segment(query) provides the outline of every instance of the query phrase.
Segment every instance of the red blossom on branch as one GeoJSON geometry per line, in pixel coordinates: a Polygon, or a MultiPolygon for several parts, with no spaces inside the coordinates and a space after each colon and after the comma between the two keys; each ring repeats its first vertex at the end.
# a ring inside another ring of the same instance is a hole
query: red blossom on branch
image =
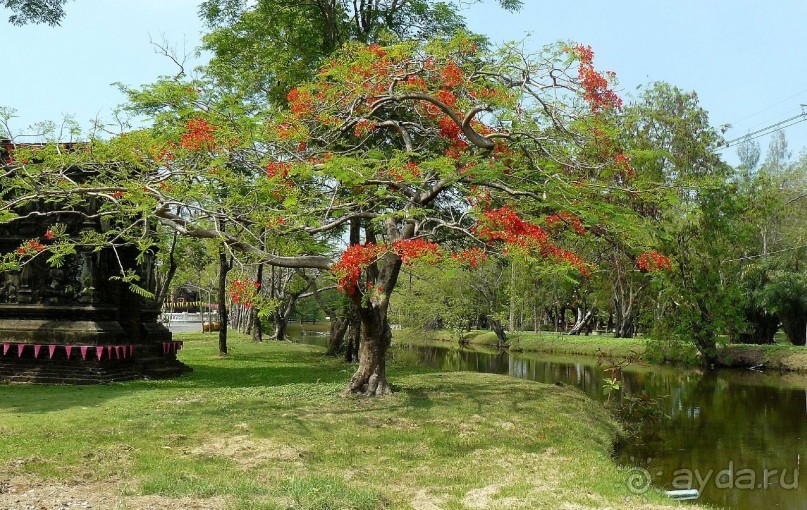
{"type": "Polygon", "coordinates": [[[448,87],[452,87],[460,85],[465,82],[464,72],[453,60],[449,60],[441,72],[442,83],[448,87]]]}
{"type": "Polygon", "coordinates": [[[575,215],[566,211],[563,211],[558,214],[552,214],[545,219],[548,228],[555,228],[559,226],[568,225],[579,235],[583,236],[586,232],[585,226],[583,227],[581,219],[575,215]]]}
{"type": "Polygon", "coordinates": [[[265,172],[266,176],[270,179],[279,178],[283,180],[287,179],[289,175],[290,163],[284,162],[271,162],[266,165],[265,172]]]}
{"type": "Polygon", "coordinates": [[[483,250],[475,247],[473,248],[452,254],[452,259],[467,264],[472,268],[476,268],[487,259],[487,253],[483,250]]]}
{"type": "MultiPolygon", "coordinates": [[[[622,105],[622,101],[614,91],[609,86],[608,78],[594,68],[593,61],[594,53],[590,46],[585,46],[581,44],[566,50],[571,53],[579,60],[580,64],[578,72],[578,78],[584,90],[584,98],[588,102],[593,113],[597,113],[603,110],[611,108],[619,109],[622,105]]],[[[612,78],[614,73],[606,73],[612,78]]]]}
{"type": "Polygon", "coordinates": [[[486,241],[502,241],[506,243],[520,246],[539,245],[546,242],[548,238],[546,232],[540,227],[527,222],[520,218],[510,207],[505,206],[498,209],[492,209],[483,213],[480,223],[476,230],[480,238],[486,241]]]}
{"type": "Polygon", "coordinates": [[[671,270],[672,266],[670,259],[666,256],[655,251],[643,252],[637,259],[637,265],[642,272],[655,272],[663,270],[671,270]]]}
{"type": "Polygon", "coordinates": [[[626,179],[631,179],[635,175],[635,171],[631,164],[631,158],[624,154],[620,154],[616,156],[615,160],[618,170],[624,175],[626,179]]]}
{"type": "Polygon", "coordinates": [[[508,206],[497,209],[492,209],[484,212],[476,229],[476,233],[481,239],[491,243],[497,241],[502,241],[507,245],[529,250],[537,250],[545,257],[560,263],[566,263],[577,269],[582,275],[588,275],[592,272],[590,266],[584,262],[581,257],[560,247],[549,241],[547,233],[540,227],[524,220],[508,206]]]}
{"type": "Polygon", "coordinates": [[[217,128],[201,118],[193,118],[188,121],[185,128],[186,132],[182,137],[180,141],[180,146],[188,150],[194,151],[199,150],[212,150],[215,146],[215,139],[214,134],[217,128]]]}
{"type": "Polygon", "coordinates": [[[393,242],[393,250],[401,257],[403,264],[410,265],[416,260],[422,258],[430,262],[436,262],[440,256],[440,248],[436,243],[430,242],[421,238],[416,239],[402,240],[393,242]]]}
{"type": "Polygon", "coordinates": [[[337,287],[339,291],[345,292],[349,295],[354,294],[362,271],[365,269],[386,251],[386,246],[368,243],[363,245],[359,244],[351,245],[342,255],[339,261],[333,266],[332,270],[339,279],[337,287]]]}
{"type": "Polygon", "coordinates": [[[236,279],[231,281],[228,286],[228,293],[233,303],[242,305],[246,308],[253,308],[255,302],[260,288],[260,283],[253,281],[236,279]]]}

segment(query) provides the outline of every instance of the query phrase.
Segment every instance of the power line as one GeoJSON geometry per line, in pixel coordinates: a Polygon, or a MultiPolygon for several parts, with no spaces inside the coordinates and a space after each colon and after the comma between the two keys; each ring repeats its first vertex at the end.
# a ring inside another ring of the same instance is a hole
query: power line
{"type": "Polygon", "coordinates": [[[807,88],[780,101],[762,109],[750,115],[731,123],[733,125],[741,124],[744,121],[754,117],[786,102],[798,96],[807,92],[807,88]]]}
{"type": "Polygon", "coordinates": [[[799,114],[746,134],[740,137],[735,138],[726,142],[722,149],[733,147],[745,141],[753,140],[773,133],[803,122],[807,120],[807,112],[804,111],[799,114]]]}

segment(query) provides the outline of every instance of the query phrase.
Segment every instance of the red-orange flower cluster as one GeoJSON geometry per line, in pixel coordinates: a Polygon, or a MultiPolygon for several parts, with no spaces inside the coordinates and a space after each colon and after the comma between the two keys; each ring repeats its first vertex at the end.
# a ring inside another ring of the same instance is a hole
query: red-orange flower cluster
{"type": "Polygon", "coordinates": [[[311,113],[312,109],[312,97],[310,91],[305,89],[293,88],[286,97],[289,102],[289,105],[292,112],[298,115],[303,115],[311,113]]]}
{"type": "Polygon", "coordinates": [[[593,59],[594,53],[590,46],[578,45],[569,50],[577,57],[580,63],[579,72],[579,80],[584,90],[584,97],[589,104],[592,112],[597,113],[604,109],[621,107],[622,101],[614,91],[609,86],[608,79],[595,69],[593,65],[593,59]]]}
{"type": "Polygon", "coordinates": [[[640,270],[644,272],[654,272],[664,270],[670,270],[672,266],[670,259],[666,256],[655,251],[648,252],[645,252],[640,255],[637,260],[637,264],[640,270]]]}
{"type": "Polygon", "coordinates": [[[271,162],[266,165],[265,172],[266,176],[271,179],[278,177],[284,180],[288,178],[289,172],[291,165],[286,162],[271,162]]]}
{"type": "Polygon", "coordinates": [[[212,150],[215,146],[215,139],[214,135],[216,128],[205,120],[200,118],[193,118],[188,121],[186,125],[186,132],[182,137],[180,141],[180,146],[188,150],[212,150]]]}
{"type": "Polygon", "coordinates": [[[549,241],[547,234],[541,227],[532,224],[523,220],[509,207],[505,206],[499,209],[491,209],[482,214],[482,218],[476,229],[476,233],[480,238],[489,242],[502,241],[508,245],[537,250],[546,258],[559,262],[566,263],[574,267],[584,275],[589,275],[591,271],[590,267],[579,256],[560,247],[549,241]]]}
{"type": "Polygon", "coordinates": [[[631,158],[623,154],[618,154],[615,159],[616,165],[620,172],[624,175],[627,180],[631,179],[635,175],[635,171],[631,164],[631,158]]]}
{"type": "Polygon", "coordinates": [[[476,231],[480,238],[488,242],[499,241],[524,247],[535,246],[540,246],[548,240],[546,232],[540,227],[523,220],[509,207],[505,206],[498,209],[491,209],[483,213],[481,221],[476,231]]]}
{"type": "Polygon", "coordinates": [[[339,261],[333,266],[332,271],[339,277],[338,290],[345,292],[350,295],[355,293],[361,271],[365,269],[381,255],[386,251],[386,246],[370,243],[362,245],[360,244],[352,245],[343,253],[339,261]]]}
{"type": "Polygon", "coordinates": [[[557,226],[568,225],[572,227],[578,235],[584,235],[586,231],[585,227],[583,227],[581,219],[575,215],[566,211],[563,211],[558,214],[553,214],[547,217],[545,220],[548,227],[552,228],[557,226]]]}
{"type": "Polygon", "coordinates": [[[476,268],[487,259],[487,253],[483,250],[476,247],[452,254],[452,258],[462,263],[466,263],[472,268],[476,268]]]}
{"type": "Polygon", "coordinates": [[[40,252],[45,249],[45,245],[38,241],[33,239],[28,241],[22,245],[17,249],[17,253],[21,255],[32,255],[40,252]]]}
{"type": "Polygon", "coordinates": [[[465,81],[464,71],[452,60],[450,60],[441,71],[441,76],[443,84],[448,87],[452,87],[460,85],[465,81]]]}
{"type": "Polygon", "coordinates": [[[393,244],[393,248],[397,254],[401,256],[403,264],[411,265],[417,259],[423,258],[434,263],[440,256],[440,249],[438,245],[421,238],[396,241],[393,244]]]}
{"type": "Polygon", "coordinates": [[[260,283],[246,280],[231,280],[228,290],[228,293],[233,303],[242,305],[247,308],[252,308],[254,305],[254,301],[257,293],[260,288],[260,283]]]}

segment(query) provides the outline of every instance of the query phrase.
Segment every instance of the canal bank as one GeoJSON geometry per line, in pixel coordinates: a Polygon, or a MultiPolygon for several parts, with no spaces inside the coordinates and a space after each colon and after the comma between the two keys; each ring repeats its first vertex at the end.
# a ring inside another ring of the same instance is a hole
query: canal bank
{"type": "MultiPolygon", "coordinates": [[[[736,510],[755,510],[761,508],[802,509],[807,495],[798,478],[801,458],[807,456],[804,440],[807,435],[807,377],[797,373],[759,372],[750,370],[722,369],[715,370],[634,363],[617,372],[598,365],[594,357],[500,350],[475,345],[459,348],[454,343],[427,341],[405,345],[397,335],[390,356],[393,363],[450,372],[461,371],[499,374],[533,381],[577,388],[591,398],[619,413],[632,414],[628,427],[632,433],[619,442],[614,455],[633,491],[642,492],[654,487],[666,490],[693,488],[701,490],[700,503],[736,510]]],[[[327,337],[308,335],[295,340],[325,346],[327,337]]]]}
{"type": "MultiPolygon", "coordinates": [[[[509,351],[520,352],[596,357],[603,356],[620,359],[633,359],[640,358],[649,363],[694,366],[699,365],[699,357],[693,345],[668,343],[663,345],[644,338],[623,339],[604,335],[574,336],[550,332],[541,333],[521,332],[509,336],[509,351]]],[[[769,345],[728,344],[718,347],[718,357],[717,368],[738,368],[807,374],[807,347],[777,344],[769,345]]],[[[459,341],[456,335],[448,331],[442,330],[424,332],[412,329],[393,330],[393,342],[405,344],[459,346],[459,341]]],[[[471,331],[465,335],[463,345],[497,348],[497,338],[492,331],[471,331]]]]}

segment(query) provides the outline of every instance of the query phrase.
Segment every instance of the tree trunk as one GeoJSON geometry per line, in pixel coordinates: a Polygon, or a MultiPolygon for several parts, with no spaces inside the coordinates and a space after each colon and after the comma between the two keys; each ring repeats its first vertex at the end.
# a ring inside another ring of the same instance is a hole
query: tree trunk
{"type": "Polygon", "coordinates": [[[637,317],[633,309],[633,303],[632,296],[627,299],[622,299],[618,296],[614,296],[615,322],[615,329],[614,334],[615,338],[633,338],[635,334],[635,321],[637,317]]]}
{"type": "Polygon", "coordinates": [[[253,307],[250,312],[251,331],[252,337],[254,342],[259,343],[263,343],[263,334],[261,322],[258,312],[257,308],[253,307]]]}
{"type": "Polygon", "coordinates": [[[509,322],[508,327],[509,331],[514,332],[516,331],[515,317],[516,311],[515,297],[514,299],[515,291],[516,278],[515,271],[515,262],[511,259],[511,276],[510,285],[509,308],[509,322]]]}
{"type": "Polygon", "coordinates": [[[348,317],[346,318],[348,325],[346,336],[347,336],[347,344],[345,354],[345,361],[351,363],[359,361],[359,353],[361,342],[361,331],[362,333],[361,321],[358,314],[354,308],[350,308],[348,317]]]}
{"type": "Polygon", "coordinates": [[[492,329],[497,337],[497,347],[502,348],[508,345],[506,333],[500,321],[492,317],[488,316],[487,319],[492,329]]]}
{"type": "Polygon", "coordinates": [[[705,366],[711,367],[717,360],[717,355],[716,340],[712,328],[708,327],[711,323],[711,321],[708,310],[702,300],[699,298],[695,300],[698,307],[699,319],[694,321],[691,325],[692,334],[705,366]]]}
{"type": "Polygon", "coordinates": [[[161,310],[170,290],[172,281],[177,271],[177,266],[175,258],[175,251],[178,237],[178,233],[174,232],[171,246],[169,250],[169,267],[165,277],[158,285],[155,295],[155,300],[157,305],[161,310]]]}
{"type": "Polygon", "coordinates": [[[331,323],[330,330],[329,345],[325,356],[337,356],[341,354],[344,348],[344,339],[350,322],[345,318],[334,317],[331,323]]]}
{"type": "Polygon", "coordinates": [[[219,352],[226,355],[228,353],[227,340],[227,336],[228,314],[226,306],[226,295],[227,275],[231,267],[229,262],[224,244],[219,244],[219,278],[218,301],[220,321],[219,340],[219,352]]]}
{"type": "Polygon", "coordinates": [[[273,339],[279,341],[286,341],[286,334],[288,323],[289,318],[280,311],[276,310],[274,314],[274,332],[273,339]]]}
{"type": "Polygon", "coordinates": [[[343,394],[359,393],[365,396],[380,396],[392,393],[386,379],[386,353],[391,342],[391,331],[385,313],[377,306],[372,304],[367,307],[360,308],[361,331],[361,340],[359,354],[359,364],[356,370],[343,394]]]}
{"type": "Polygon", "coordinates": [[[578,318],[577,322],[568,334],[573,335],[580,335],[584,331],[590,331],[590,325],[596,313],[596,309],[593,308],[584,314],[582,312],[582,308],[578,308],[578,318]]]}

